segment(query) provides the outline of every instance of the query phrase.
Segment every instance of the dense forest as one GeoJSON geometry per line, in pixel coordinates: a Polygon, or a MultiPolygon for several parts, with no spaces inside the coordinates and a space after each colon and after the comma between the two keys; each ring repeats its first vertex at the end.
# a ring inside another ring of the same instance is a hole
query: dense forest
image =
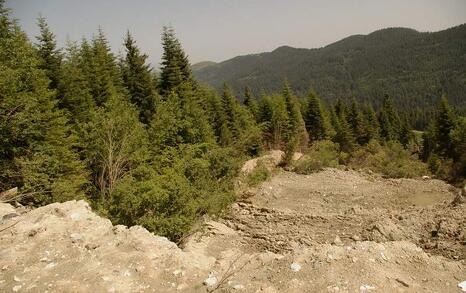
{"type": "Polygon", "coordinates": [[[4,5],[4,0],[0,0],[0,191],[18,187],[21,196],[15,199],[23,204],[38,205],[74,199],[86,199],[101,213],[116,223],[127,225],[138,224],[178,242],[190,230],[196,219],[205,214],[218,214],[235,199],[235,183],[242,161],[269,149],[284,149],[283,166],[301,172],[308,172],[325,166],[342,165],[360,169],[368,168],[393,177],[426,175],[429,171],[452,181],[466,175],[466,119],[453,110],[446,97],[436,96],[438,106],[425,133],[413,132],[408,121],[399,113],[388,95],[382,98],[376,112],[370,103],[337,100],[331,105],[312,91],[300,99],[286,80],[280,80],[280,91],[257,98],[249,88],[244,89],[244,103],[240,103],[232,89],[224,84],[220,95],[198,82],[193,76],[188,59],[172,28],[165,27],[161,39],[163,54],[160,68],[156,75],[128,31],[122,41],[126,51],[119,56],[113,54],[103,31],[99,29],[92,38],[68,43],[65,48],[58,48],[55,38],[43,17],[38,19],[40,34],[31,42],[4,5]],[[296,151],[305,152],[309,159],[294,164],[291,158],[296,151]]]}
{"type": "Polygon", "coordinates": [[[446,30],[432,33],[422,33],[411,29],[399,28],[383,29],[367,35],[354,35],[320,49],[299,49],[285,46],[278,48],[272,52],[237,57],[220,63],[203,62],[193,67],[195,76],[215,88],[221,89],[223,82],[228,82],[238,94],[246,86],[250,86],[254,93],[258,94],[262,91],[269,93],[279,90],[281,81],[286,78],[300,96],[305,96],[311,87],[326,103],[333,103],[339,98],[350,101],[354,98],[361,103],[371,103],[377,111],[382,105],[383,98],[387,93],[392,99],[396,108],[406,110],[403,114],[415,129],[425,129],[439,96],[443,94],[449,97],[450,102],[464,114],[466,110],[466,39],[466,23],[446,30]]]}

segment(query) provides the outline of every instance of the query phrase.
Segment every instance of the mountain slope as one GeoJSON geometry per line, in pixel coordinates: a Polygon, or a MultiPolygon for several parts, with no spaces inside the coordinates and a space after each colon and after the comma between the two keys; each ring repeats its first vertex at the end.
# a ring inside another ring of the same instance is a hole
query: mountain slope
{"type": "Polygon", "coordinates": [[[433,33],[423,33],[404,28],[391,28],[379,30],[367,35],[354,35],[319,49],[299,49],[286,46],[280,47],[271,52],[237,57],[220,63],[202,67],[194,71],[197,78],[216,88],[220,88],[223,82],[228,82],[236,91],[241,91],[248,84],[256,94],[263,90],[267,92],[279,90],[285,77],[299,94],[306,94],[311,87],[327,101],[332,101],[339,97],[345,98],[353,96],[362,101],[373,101],[377,106],[384,94],[389,94],[398,106],[409,107],[426,107],[436,102],[439,95],[446,93],[453,105],[466,107],[466,23],[446,30],[433,33]]]}

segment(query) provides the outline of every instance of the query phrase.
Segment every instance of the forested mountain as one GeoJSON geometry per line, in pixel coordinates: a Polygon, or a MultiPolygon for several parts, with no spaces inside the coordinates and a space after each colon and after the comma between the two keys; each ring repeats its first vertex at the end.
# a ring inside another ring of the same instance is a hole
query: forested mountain
{"type": "Polygon", "coordinates": [[[195,77],[218,89],[225,82],[231,85],[233,89],[239,92],[246,86],[250,87],[253,93],[278,91],[285,78],[299,95],[305,95],[311,87],[327,102],[333,102],[338,98],[346,99],[352,97],[362,102],[371,102],[377,110],[381,105],[384,95],[388,94],[393,100],[396,106],[411,110],[408,116],[421,128],[425,126],[427,111],[438,99],[444,93],[453,105],[466,110],[466,23],[446,30],[432,33],[423,33],[404,28],[391,28],[379,30],[367,35],[354,35],[322,48],[314,49],[301,49],[284,46],[270,52],[236,57],[223,62],[206,66],[193,66],[195,77]]]}

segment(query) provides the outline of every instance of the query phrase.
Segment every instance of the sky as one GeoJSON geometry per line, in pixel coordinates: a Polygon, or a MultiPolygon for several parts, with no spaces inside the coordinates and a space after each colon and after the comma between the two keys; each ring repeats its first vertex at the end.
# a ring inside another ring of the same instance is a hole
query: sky
{"type": "Polygon", "coordinates": [[[12,9],[12,14],[32,39],[38,34],[36,19],[39,14],[43,15],[57,38],[59,45],[63,46],[67,39],[80,40],[84,37],[90,38],[101,26],[115,53],[121,52],[123,39],[127,29],[132,33],[142,51],[147,54],[152,65],[158,67],[161,55],[160,35],[164,24],[173,26],[192,64],[202,61],[221,61],[240,55],[271,51],[282,45],[305,48],[315,48],[324,46],[348,36],[356,34],[367,34],[376,30],[388,27],[407,27],[422,31],[438,31],[466,22],[466,0],[285,0],[38,0],[6,0],[6,6],[12,9]]]}

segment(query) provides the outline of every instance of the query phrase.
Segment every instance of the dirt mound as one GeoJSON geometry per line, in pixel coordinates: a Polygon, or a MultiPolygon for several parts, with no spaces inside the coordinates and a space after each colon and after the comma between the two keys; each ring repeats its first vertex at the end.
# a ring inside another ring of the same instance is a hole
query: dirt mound
{"type": "Polygon", "coordinates": [[[2,227],[10,227],[0,233],[0,291],[7,292],[15,291],[46,292],[114,292],[165,291],[183,284],[202,283],[201,279],[215,260],[202,256],[182,251],[176,245],[165,238],[155,236],[139,226],[128,228],[121,226],[113,226],[110,221],[95,215],[84,201],[72,201],[60,204],[52,204],[4,221],[2,227]]]}
{"type": "Polygon", "coordinates": [[[188,238],[182,250],[165,238],[153,235],[141,227],[113,226],[110,221],[95,215],[83,200],[51,205],[25,212],[0,203],[0,291],[5,292],[305,292],[458,292],[460,283],[466,280],[465,241],[466,204],[450,205],[456,194],[451,186],[436,180],[390,180],[356,172],[329,169],[312,175],[299,175],[287,172],[280,173],[257,189],[255,195],[243,202],[234,204],[224,218],[214,221],[207,220],[201,230],[188,238]]]}

